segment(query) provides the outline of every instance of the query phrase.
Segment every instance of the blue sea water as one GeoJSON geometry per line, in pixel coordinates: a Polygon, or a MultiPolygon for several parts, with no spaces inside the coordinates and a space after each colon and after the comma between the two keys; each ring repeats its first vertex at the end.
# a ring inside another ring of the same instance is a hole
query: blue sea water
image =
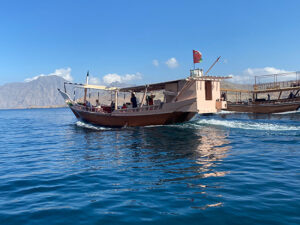
{"type": "Polygon", "coordinates": [[[26,110],[0,110],[0,225],[15,224],[154,224],[300,224],[300,112],[257,116],[249,114],[225,113],[209,116],[196,117],[192,121],[178,125],[115,129],[104,128],[78,122],[68,109],[30,109],[26,110]]]}

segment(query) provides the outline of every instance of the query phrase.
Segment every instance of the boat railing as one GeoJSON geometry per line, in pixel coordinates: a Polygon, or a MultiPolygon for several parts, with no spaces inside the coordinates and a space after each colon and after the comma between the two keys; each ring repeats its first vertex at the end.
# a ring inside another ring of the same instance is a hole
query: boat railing
{"type": "Polygon", "coordinates": [[[255,77],[255,83],[253,86],[254,90],[265,90],[276,89],[285,88],[296,87],[300,87],[300,72],[289,72],[291,73],[274,74],[258,76],[255,77]],[[261,82],[263,81],[270,81],[268,82],[261,82]]]}
{"type": "Polygon", "coordinates": [[[119,109],[118,112],[122,113],[135,112],[143,112],[157,110],[161,109],[162,105],[149,105],[151,106],[146,106],[134,108],[119,109]]]}
{"type": "Polygon", "coordinates": [[[94,106],[90,107],[82,105],[75,105],[76,108],[83,111],[94,112],[98,112],[107,113],[103,108],[99,107],[92,107],[94,106]]]}
{"type": "Polygon", "coordinates": [[[263,90],[278,89],[283,88],[296,87],[300,87],[300,81],[290,80],[292,81],[288,81],[272,82],[262,84],[258,84],[254,85],[254,90],[263,90]]]}
{"type": "MultiPolygon", "coordinates": [[[[158,105],[153,105],[140,107],[134,108],[118,109],[115,111],[121,112],[119,113],[137,112],[144,112],[149,111],[158,110],[162,108],[162,104],[158,105]]],[[[83,111],[93,112],[110,113],[112,112],[110,111],[104,110],[103,108],[99,107],[89,107],[82,105],[75,105],[76,108],[83,111]]]]}
{"type": "Polygon", "coordinates": [[[296,97],[292,98],[278,99],[271,100],[259,101],[253,102],[256,104],[264,104],[268,103],[269,104],[271,103],[276,104],[280,103],[293,102],[298,102],[300,101],[300,97],[296,97]]]}

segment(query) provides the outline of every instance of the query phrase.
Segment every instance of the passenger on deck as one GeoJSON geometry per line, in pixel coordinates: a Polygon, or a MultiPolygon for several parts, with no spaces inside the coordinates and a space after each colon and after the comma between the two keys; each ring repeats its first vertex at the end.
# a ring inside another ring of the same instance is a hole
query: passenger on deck
{"type": "Polygon", "coordinates": [[[86,107],[91,108],[92,106],[92,105],[89,101],[85,100],[87,101],[85,103],[86,107]]]}
{"type": "Polygon", "coordinates": [[[150,96],[147,96],[147,104],[149,105],[153,105],[153,102],[155,95],[153,95],[152,92],[150,96]]]}
{"type": "Polygon", "coordinates": [[[113,100],[111,103],[111,112],[115,110],[115,104],[113,100]]]}
{"type": "Polygon", "coordinates": [[[137,106],[137,101],[136,97],[134,93],[133,94],[132,92],[131,97],[132,108],[136,108],[137,106]]]}
{"type": "Polygon", "coordinates": [[[127,107],[125,103],[124,103],[122,107],[122,109],[126,109],[127,107]]]}
{"type": "Polygon", "coordinates": [[[94,107],[99,108],[101,107],[101,106],[98,99],[96,99],[96,106],[94,107]]]}
{"type": "Polygon", "coordinates": [[[224,91],[221,95],[221,99],[224,101],[226,101],[226,93],[224,91]]]}
{"type": "Polygon", "coordinates": [[[267,97],[268,101],[270,101],[270,94],[268,94],[267,97]]]}
{"type": "Polygon", "coordinates": [[[287,97],[290,99],[292,99],[294,97],[293,92],[290,92],[289,96],[287,97]]]}

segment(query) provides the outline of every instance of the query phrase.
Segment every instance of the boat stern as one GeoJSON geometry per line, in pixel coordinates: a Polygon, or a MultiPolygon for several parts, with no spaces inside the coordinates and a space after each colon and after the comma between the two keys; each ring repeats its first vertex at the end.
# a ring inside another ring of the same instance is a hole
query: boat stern
{"type": "Polygon", "coordinates": [[[227,108],[227,102],[222,100],[221,96],[220,87],[220,78],[218,77],[202,76],[204,77],[199,77],[191,78],[183,88],[176,101],[184,101],[188,99],[195,99],[195,103],[190,106],[188,111],[192,111],[196,112],[200,114],[207,113],[215,113],[219,111],[227,108]]]}
{"type": "Polygon", "coordinates": [[[217,100],[216,103],[216,107],[218,111],[222,110],[226,110],[227,108],[227,101],[219,100],[217,100]]]}

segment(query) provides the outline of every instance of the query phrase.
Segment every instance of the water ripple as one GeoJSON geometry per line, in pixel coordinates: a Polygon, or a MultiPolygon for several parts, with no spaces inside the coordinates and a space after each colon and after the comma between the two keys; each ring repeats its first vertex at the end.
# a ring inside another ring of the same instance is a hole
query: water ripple
{"type": "Polygon", "coordinates": [[[113,129],[100,127],[76,121],[73,115],[66,109],[12,110],[0,111],[0,125],[3,132],[0,133],[0,143],[2,147],[0,151],[0,224],[172,224],[215,224],[299,224],[300,180],[300,151],[299,114],[287,114],[255,118],[251,115],[226,113],[207,117],[196,117],[189,123],[166,126],[152,126],[141,128],[131,128],[113,129]]]}

